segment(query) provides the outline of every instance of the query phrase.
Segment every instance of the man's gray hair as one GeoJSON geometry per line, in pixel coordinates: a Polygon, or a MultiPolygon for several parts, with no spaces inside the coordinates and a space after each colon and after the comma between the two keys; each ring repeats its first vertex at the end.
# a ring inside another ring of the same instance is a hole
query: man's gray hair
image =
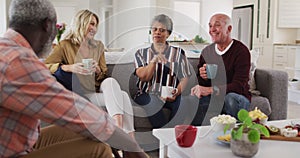
{"type": "Polygon", "coordinates": [[[54,7],[50,1],[48,0],[12,0],[9,9],[9,27],[21,27],[25,25],[28,25],[33,26],[41,24],[41,22],[47,18],[51,20],[55,20],[56,18],[56,13],[54,7]]]}
{"type": "Polygon", "coordinates": [[[164,14],[160,14],[160,15],[155,16],[152,21],[151,23],[151,27],[152,26],[154,22],[158,22],[164,25],[165,27],[166,25],[167,30],[169,33],[170,34],[172,33],[173,27],[173,23],[171,19],[171,18],[164,14]]]}

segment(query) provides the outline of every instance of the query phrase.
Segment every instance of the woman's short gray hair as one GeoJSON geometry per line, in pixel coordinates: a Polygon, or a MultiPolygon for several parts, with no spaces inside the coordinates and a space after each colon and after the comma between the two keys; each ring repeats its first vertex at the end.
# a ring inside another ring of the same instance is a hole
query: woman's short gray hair
{"type": "Polygon", "coordinates": [[[171,34],[173,29],[173,23],[171,19],[171,18],[164,14],[160,14],[160,15],[155,16],[152,21],[151,23],[151,27],[152,26],[154,22],[158,22],[164,25],[165,26],[166,26],[168,33],[171,34]]]}
{"type": "Polygon", "coordinates": [[[56,20],[56,13],[54,7],[50,1],[48,0],[12,0],[9,9],[9,26],[12,27],[21,27],[25,25],[28,25],[33,26],[38,25],[44,20],[47,18],[51,20],[56,20]]]}

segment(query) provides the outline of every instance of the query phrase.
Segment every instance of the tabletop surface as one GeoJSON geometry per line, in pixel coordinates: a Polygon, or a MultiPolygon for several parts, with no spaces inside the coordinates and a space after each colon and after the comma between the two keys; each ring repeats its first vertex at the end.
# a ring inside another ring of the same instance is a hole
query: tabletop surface
{"type": "MultiPolygon", "coordinates": [[[[203,127],[198,127],[197,136],[196,140],[192,147],[188,148],[183,148],[178,146],[175,137],[175,133],[174,128],[156,129],[153,130],[153,135],[157,137],[160,141],[160,150],[167,150],[160,153],[160,157],[182,158],[194,158],[202,156],[214,158],[215,157],[230,158],[235,157],[230,149],[230,145],[219,142],[216,137],[223,132],[220,131],[216,132],[214,130],[210,130],[211,126],[201,126],[203,127]],[[161,154],[165,152],[165,156],[161,154]]],[[[254,157],[260,158],[264,158],[268,157],[275,158],[289,157],[291,158],[295,157],[299,157],[300,153],[300,142],[285,141],[267,140],[261,140],[259,146],[259,151],[254,157]]],[[[274,125],[281,128],[291,123],[291,121],[296,123],[300,123],[300,119],[296,120],[291,120],[269,121],[266,125],[274,125]]]]}

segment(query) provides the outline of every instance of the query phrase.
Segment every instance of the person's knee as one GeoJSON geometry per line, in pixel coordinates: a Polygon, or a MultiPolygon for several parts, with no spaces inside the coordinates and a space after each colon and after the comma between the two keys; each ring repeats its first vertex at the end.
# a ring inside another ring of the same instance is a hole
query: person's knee
{"type": "Polygon", "coordinates": [[[128,93],[122,90],[121,91],[123,98],[128,98],[129,100],[129,96],[128,93]]]}
{"type": "Polygon", "coordinates": [[[91,157],[96,157],[94,158],[103,157],[110,157],[108,158],[112,157],[112,152],[111,147],[101,142],[95,142],[94,145],[94,149],[92,153],[91,152],[91,157]]]}
{"type": "Polygon", "coordinates": [[[233,93],[228,93],[225,97],[225,104],[226,106],[231,108],[235,108],[235,106],[237,103],[238,102],[235,94],[233,93]]]}
{"type": "Polygon", "coordinates": [[[103,82],[102,80],[102,84],[104,84],[108,83],[113,84],[117,83],[118,84],[117,80],[111,77],[108,78],[106,78],[103,82]]]}

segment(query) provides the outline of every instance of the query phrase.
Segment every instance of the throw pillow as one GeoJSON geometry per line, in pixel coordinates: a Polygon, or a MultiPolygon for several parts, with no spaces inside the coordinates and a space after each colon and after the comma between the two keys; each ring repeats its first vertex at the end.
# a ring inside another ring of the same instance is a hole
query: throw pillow
{"type": "Polygon", "coordinates": [[[252,50],[250,51],[251,59],[251,64],[249,78],[250,78],[248,84],[249,82],[250,90],[249,88],[250,93],[256,95],[260,95],[260,92],[256,90],[256,85],[254,77],[255,70],[257,66],[257,61],[259,57],[259,52],[256,50],[252,50]]]}

